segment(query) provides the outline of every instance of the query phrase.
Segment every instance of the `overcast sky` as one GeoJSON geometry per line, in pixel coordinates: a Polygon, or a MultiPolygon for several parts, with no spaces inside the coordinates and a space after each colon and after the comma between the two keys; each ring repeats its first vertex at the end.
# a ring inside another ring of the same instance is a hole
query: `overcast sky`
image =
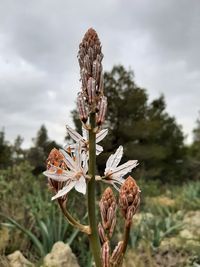
{"type": "Polygon", "coordinates": [[[191,136],[200,108],[200,1],[196,0],[103,0],[99,1],[89,0],[85,1],[47,0],[0,0],[0,129],[4,127],[7,139],[12,141],[19,134],[25,138],[24,146],[29,146],[40,125],[44,123],[47,127],[50,138],[62,144],[65,133],[65,123],[73,124],[69,113],[75,106],[75,99],[80,86],[79,79],[79,69],[77,58],[78,46],[84,34],[89,27],[95,28],[98,33],[103,46],[104,60],[103,59],[104,70],[111,70],[114,64],[122,64],[127,68],[131,67],[134,71],[136,83],[140,86],[146,88],[151,100],[163,93],[166,98],[168,112],[177,118],[178,123],[182,125],[185,134],[190,136],[187,141],[191,140],[191,136]]]}

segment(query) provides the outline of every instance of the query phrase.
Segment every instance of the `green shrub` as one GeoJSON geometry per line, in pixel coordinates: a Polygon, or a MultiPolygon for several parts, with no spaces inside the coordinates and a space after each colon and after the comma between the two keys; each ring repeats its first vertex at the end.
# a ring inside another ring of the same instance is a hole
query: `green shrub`
{"type": "Polygon", "coordinates": [[[158,247],[163,239],[170,236],[175,235],[182,229],[183,225],[182,221],[182,217],[178,214],[169,213],[171,212],[165,208],[165,209],[161,210],[160,208],[160,214],[155,215],[148,213],[142,215],[142,217],[140,221],[137,225],[133,226],[133,229],[131,233],[131,244],[134,248],[138,246],[140,241],[144,240],[147,243],[153,248],[158,247]]]}
{"type": "Polygon", "coordinates": [[[198,210],[200,207],[200,181],[197,181],[193,182],[192,180],[192,182],[185,184],[181,192],[178,196],[178,201],[180,208],[180,209],[193,210],[198,210]]]}

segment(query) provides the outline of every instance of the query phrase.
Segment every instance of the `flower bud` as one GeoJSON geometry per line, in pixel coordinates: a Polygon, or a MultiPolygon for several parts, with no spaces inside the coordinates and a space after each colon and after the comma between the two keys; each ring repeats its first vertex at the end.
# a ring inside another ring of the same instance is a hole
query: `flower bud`
{"type": "Polygon", "coordinates": [[[103,55],[101,51],[101,45],[97,34],[94,29],[89,29],[86,33],[80,45],[79,46],[78,58],[80,67],[80,71],[82,84],[82,88],[84,95],[86,98],[86,103],[88,106],[90,112],[94,112],[96,109],[96,105],[98,104],[98,100],[96,97],[96,92],[98,96],[99,96],[102,91],[102,78],[102,66],[101,62],[103,58],[103,55]],[[101,86],[101,88],[98,87],[101,86]]]}
{"type": "Polygon", "coordinates": [[[109,242],[107,241],[103,244],[101,252],[102,256],[102,263],[103,265],[101,266],[105,267],[109,267],[110,265],[110,251],[109,242]]]}
{"type": "Polygon", "coordinates": [[[88,54],[86,54],[84,58],[84,67],[88,74],[89,75],[91,75],[91,62],[90,58],[88,54]]]}
{"type": "Polygon", "coordinates": [[[101,74],[101,63],[99,63],[96,59],[93,63],[92,71],[92,75],[94,79],[95,79],[98,84],[99,82],[99,78],[101,74]]]}
{"type": "Polygon", "coordinates": [[[103,96],[100,100],[98,107],[99,111],[97,115],[97,124],[100,125],[105,121],[105,117],[107,109],[107,97],[103,96]]]}
{"type": "Polygon", "coordinates": [[[103,96],[104,88],[104,77],[102,72],[101,74],[99,82],[98,93],[98,94],[103,96]]]}
{"type": "Polygon", "coordinates": [[[84,123],[86,123],[88,118],[88,112],[86,108],[86,105],[85,100],[83,95],[84,94],[80,92],[78,95],[77,102],[78,109],[79,113],[80,120],[84,123]]]}
{"type": "Polygon", "coordinates": [[[120,189],[119,198],[119,203],[122,213],[122,214],[126,220],[126,225],[130,225],[132,220],[133,215],[135,214],[140,203],[140,192],[141,192],[134,179],[130,176],[129,176],[122,185],[120,189]]]}
{"type": "Polygon", "coordinates": [[[91,77],[90,77],[87,84],[87,88],[88,100],[89,104],[93,104],[95,102],[96,98],[96,81],[91,77]]]}
{"type": "Polygon", "coordinates": [[[107,240],[107,238],[103,227],[101,223],[99,223],[98,227],[98,231],[100,239],[102,244],[106,242],[107,240]]]}
{"type": "Polygon", "coordinates": [[[87,86],[88,77],[87,70],[83,68],[81,71],[81,75],[82,85],[84,92],[86,90],[87,86]]]}
{"type": "Polygon", "coordinates": [[[122,259],[122,255],[123,257],[122,253],[123,249],[122,251],[123,247],[123,241],[120,241],[115,248],[111,256],[111,259],[110,260],[113,265],[116,266],[117,263],[119,265],[122,259]]]}
{"type": "Polygon", "coordinates": [[[109,186],[104,192],[101,199],[99,204],[103,228],[109,232],[109,237],[111,237],[116,223],[116,211],[117,205],[115,197],[111,188],[109,186]]]}

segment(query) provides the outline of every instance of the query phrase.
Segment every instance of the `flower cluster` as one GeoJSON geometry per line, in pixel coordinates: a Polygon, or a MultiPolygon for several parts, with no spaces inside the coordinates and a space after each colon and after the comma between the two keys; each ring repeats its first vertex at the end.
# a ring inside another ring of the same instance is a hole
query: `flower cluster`
{"type": "Polygon", "coordinates": [[[54,189],[56,189],[57,193],[52,199],[53,200],[64,196],[74,187],[79,192],[85,194],[86,192],[86,174],[88,170],[87,157],[86,153],[81,151],[81,147],[79,143],[77,143],[73,153],[71,155],[62,149],[54,153],[55,149],[50,152],[52,159],[58,155],[62,160],[63,164],[62,166],[48,162],[49,167],[47,169],[43,174],[48,177],[54,189]],[[61,186],[64,181],[64,187],[61,186]]]}
{"type": "Polygon", "coordinates": [[[101,51],[101,45],[97,34],[94,29],[89,29],[86,33],[79,47],[78,58],[80,67],[81,83],[82,84],[81,91],[78,95],[78,99],[77,99],[79,114],[81,120],[84,124],[88,121],[89,113],[94,112],[96,113],[96,121],[99,126],[104,122],[107,108],[107,99],[104,95],[103,71],[102,64],[103,55],[101,51]]]}
{"type": "MultiPolygon", "coordinates": [[[[71,128],[72,127],[67,126],[67,129],[70,136],[75,142],[74,144],[66,145],[65,144],[64,149],[59,150],[55,149],[51,151],[47,160],[47,169],[43,174],[48,177],[50,185],[54,188],[57,193],[52,199],[56,199],[65,195],[74,187],[79,192],[85,194],[86,192],[86,179],[90,179],[87,174],[88,170],[88,156],[89,142],[88,137],[84,128],[83,129],[83,136],[71,128]]],[[[106,183],[112,184],[118,191],[119,189],[116,184],[122,185],[124,181],[123,176],[132,171],[137,165],[137,160],[131,160],[121,165],[117,166],[121,160],[123,153],[123,148],[124,147],[120,146],[115,153],[111,155],[108,159],[106,164],[105,175],[100,180],[106,183]]],[[[109,130],[105,129],[96,134],[96,143],[100,142],[107,134],[109,130]]],[[[99,155],[103,151],[103,147],[97,144],[96,145],[96,154],[99,155]]]]}

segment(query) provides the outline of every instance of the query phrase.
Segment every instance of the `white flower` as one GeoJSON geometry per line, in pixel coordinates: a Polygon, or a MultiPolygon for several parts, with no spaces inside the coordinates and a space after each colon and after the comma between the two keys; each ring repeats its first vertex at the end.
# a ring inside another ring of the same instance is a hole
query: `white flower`
{"type": "Polygon", "coordinates": [[[69,169],[65,170],[59,167],[52,165],[48,170],[44,172],[44,175],[51,179],[52,179],[59,182],[66,182],[66,183],[62,189],[58,191],[56,195],[51,199],[53,200],[59,198],[65,195],[74,187],[79,192],[83,194],[87,193],[86,192],[86,182],[85,177],[88,170],[88,165],[87,163],[88,159],[86,154],[83,150],[82,154],[80,151],[80,144],[77,144],[75,149],[74,158],[70,157],[70,155],[63,150],[61,149],[60,151],[64,157],[63,160],[68,168],[69,169]]]}
{"type": "MultiPolygon", "coordinates": [[[[83,128],[82,127],[83,136],[81,135],[70,127],[70,126],[67,125],[66,127],[68,132],[70,136],[75,142],[79,142],[80,143],[82,148],[87,151],[89,146],[88,135],[88,131],[83,128]]],[[[108,129],[104,129],[97,133],[96,136],[96,155],[98,155],[103,151],[103,147],[97,144],[99,142],[107,135],[108,131],[108,129]]],[[[71,144],[73,145],[68,145],[64,146],[65,151],[66,150],[70,147],[73,151],[76,144],[71,144]]]]}
{"type": "Polygon", "coordinates": [[[113,185],[117,190],[118,188],[115,184],[115,183],[121,185],[124,181],[124,179],[122,177],[125,175],[138,165],[138,161],[136,160],[130,160],[123,164],[118,166],[119,162],[120,163],[123,153],[123,148],[124,147],[120,146],[119,147],[114,154],[111,155],[108,159],[106,163],[106,168],[104,174],[105,174],[105,178],[102,180],[105,181],[105,182],[113,184],[113,185]]]}

